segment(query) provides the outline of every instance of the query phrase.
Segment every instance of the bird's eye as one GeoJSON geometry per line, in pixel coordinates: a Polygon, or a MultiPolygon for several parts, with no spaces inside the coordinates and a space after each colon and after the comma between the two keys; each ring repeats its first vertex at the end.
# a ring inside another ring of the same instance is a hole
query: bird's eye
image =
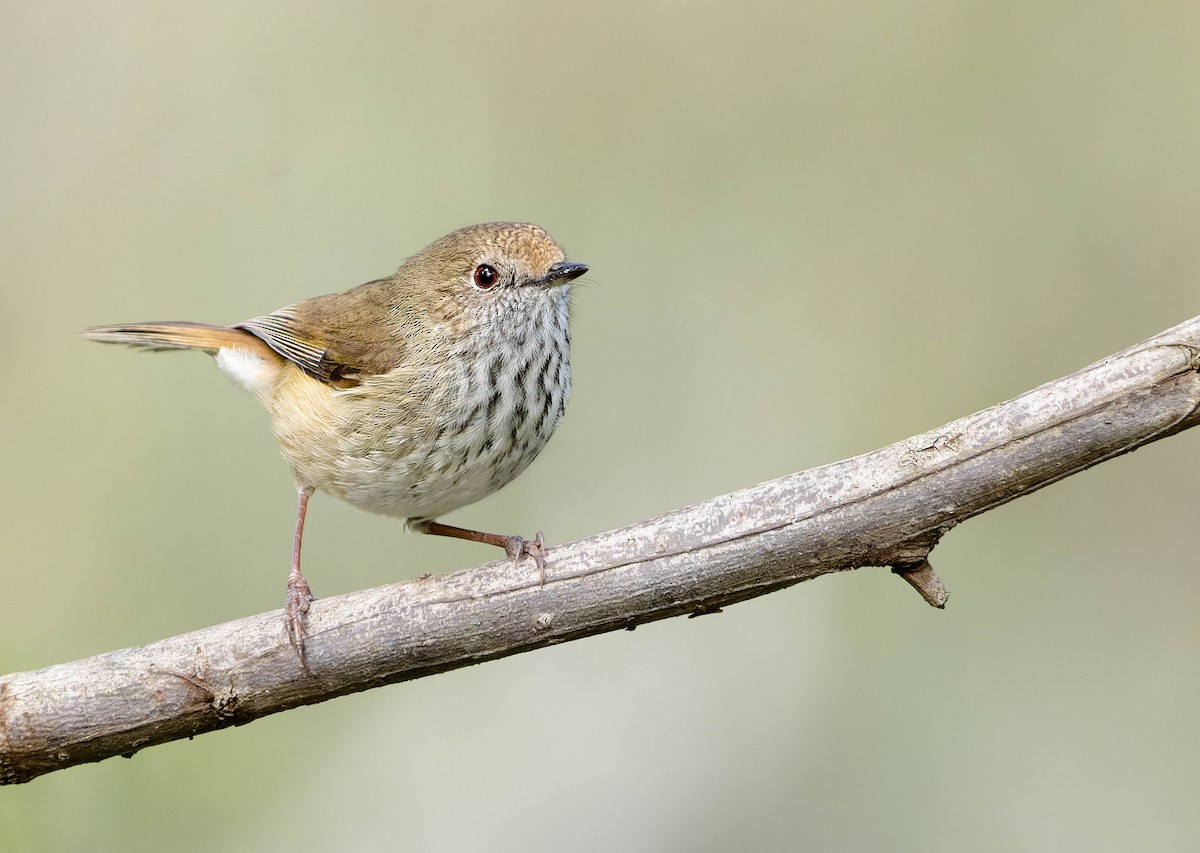
{"type": "Polygon", "coordinates": [[[488,264],[480,264],[475,268],[473,278],[475,285],[481,289],[488,289],[495,285],[499,279],[498,271],[492,266],[488,264]]]}

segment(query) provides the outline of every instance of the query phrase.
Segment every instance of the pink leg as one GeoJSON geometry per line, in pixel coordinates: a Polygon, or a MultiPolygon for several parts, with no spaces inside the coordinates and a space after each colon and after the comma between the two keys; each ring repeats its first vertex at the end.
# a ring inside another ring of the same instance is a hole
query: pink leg
{"type": "Polygon", "coordinates": [[[291,568],[287,584],[287,597],[285,609],[285,619],[289,639],[299,656],[303,667],[307,670],[304,641],[307,615],[313,595],[309,586],[300,569],[300,563],[302,540],[308,501],[313,492],[312,488],[298,487],[299,499],[295,529],[291,568]]]}
{"type": "Polygon", "coordinates": [[[478,531],[448,525],[431,519],[414,522],[410,521],[410,528],[418,532],[468,540],[503,548],[510,559],[515,563],[523,556],[528,556],[534,559],[539,572],[539,587],[545,584],[546,552],[543,534],[539,531],[532,542],[519,536],[509,536],[478,531]]]}

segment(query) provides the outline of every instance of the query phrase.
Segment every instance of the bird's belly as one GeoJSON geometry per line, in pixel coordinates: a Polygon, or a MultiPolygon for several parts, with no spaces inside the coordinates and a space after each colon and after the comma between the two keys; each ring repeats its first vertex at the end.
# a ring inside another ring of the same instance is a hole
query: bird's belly
{"type": "Polygon", "coordinates": [[[570,388],[568,371],[565,383],[526,382],[518,394],[511,388],[467,393],[453,382],[442,381],[426,394],[388,394],[365,388],[339,393],[306,377],[287,406],[272,405],[273,426],[299,483],[323,490],[371,512],[406,518],[433,518],[483,498],[519,475],[543,448],[563,415],[570,388]],[[288,417],[286,410],[297,405],[311,410],[303,417],[288,417]],[[323,410],[315,418],[312,406],[323,410]]]}
{"type": "Polygon", "coordinates": [[[521,473],[546,444],[544,439],[487,451],[479,445],[462,442],[422,442],[407,436],[395,438],[395,448],[408,447],[408,452],[391,452],[386,448],[347,453],[337,461],[337,474],[325,488],[355,505],[373,512],[406,518],[432,518],[479,500],[501,487],[521,473]]]}

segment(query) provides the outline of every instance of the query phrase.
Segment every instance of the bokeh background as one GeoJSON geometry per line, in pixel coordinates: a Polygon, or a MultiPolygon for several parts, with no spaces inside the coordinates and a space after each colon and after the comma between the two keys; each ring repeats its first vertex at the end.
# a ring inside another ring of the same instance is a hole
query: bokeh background
{"type": "MultiPolygon", "coordinates": [[[[198,354],[148,356],[87,343],[73,334],[89,324],[162,318],[231,322],[388,273],[427,242],[463,224],[494,219],[536,220],[593,269],[575,298],[576,397],[550,448],[519,481],[450,521],[566,541],[909,436],[1067,373],[1196,314],[1200,267],[1200,7],[1193,3],[916,2],[559,3],[8,3],[0,6],[0,671],[24,670],[137,644],[281,606],[294,508],[293,490],[260,408],[198,354]]],[[[883,569],[829,577],[695,620],[673,620],[338,700],[0,790],[0,846],[5,850],[977,850],[1195,849],[1200,779],[1200,583],[1195,546],[1200,434],[1184,434],[1079,475],[955,529],[933,556],[953,598],[937,613],[883,569]]],[[[476,545],[408,536],[399,524],[317,496],[309,516],[305,568],[320,596],[471,566],[495,556],[476,545]]]]}

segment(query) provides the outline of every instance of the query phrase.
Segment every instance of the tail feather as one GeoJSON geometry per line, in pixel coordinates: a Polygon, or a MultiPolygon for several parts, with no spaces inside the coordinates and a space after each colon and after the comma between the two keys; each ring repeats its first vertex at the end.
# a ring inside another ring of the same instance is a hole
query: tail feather
{"type": "Polygon", "coordinates": [[[229,327],[187,322],[160,322],[154,323],[122,324],[90,327],[81,333],[86,338],[100,342],[123,344],[152,351],[180,349],[196,349],[215,355],[221,348],[236,348],[248,350],[260,355],[275,355],[260,339],[243,330],[229,327]]]}

